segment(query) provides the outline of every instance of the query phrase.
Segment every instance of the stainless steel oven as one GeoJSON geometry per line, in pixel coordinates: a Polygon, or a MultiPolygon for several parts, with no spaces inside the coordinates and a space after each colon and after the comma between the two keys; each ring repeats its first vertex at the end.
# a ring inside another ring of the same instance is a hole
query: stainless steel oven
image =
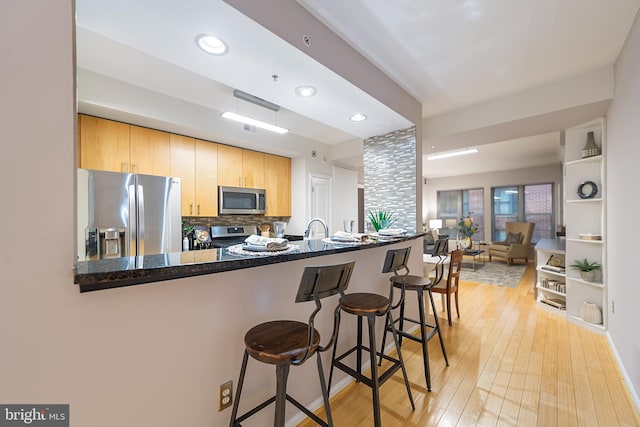
{"type": "Polygon", "coordinates": [[[266,210],[266,193],[264,189],[245,188],[237,187],[219,186],[219,214],[265,214],[266,210]]]}

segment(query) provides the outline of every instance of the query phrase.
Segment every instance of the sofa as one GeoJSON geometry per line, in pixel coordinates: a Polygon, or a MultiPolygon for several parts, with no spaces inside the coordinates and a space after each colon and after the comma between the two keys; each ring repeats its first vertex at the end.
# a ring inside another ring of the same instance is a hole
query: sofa
{"type": "Polygon", "coordinates": [[[531,251],[531,240],[535,224],[522,222],[506,222],[505,229],[507,234],[505,240],[500,242],[491,242],[488,249],[490,262],[494,256],[506,259],[507,265],[511,265],[514,259],[524,259],[525,263],[527,262],[531,251]]]}

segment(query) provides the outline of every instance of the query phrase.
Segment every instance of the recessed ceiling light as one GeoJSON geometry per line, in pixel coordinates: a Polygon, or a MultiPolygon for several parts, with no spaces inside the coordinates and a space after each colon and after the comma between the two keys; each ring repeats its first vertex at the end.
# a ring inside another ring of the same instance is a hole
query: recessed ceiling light
{"type": "Polygon", "coordinates": [[[199,34],[195,39],[197,46],[205,52],[210,54],[217,55],[221,55],[225,54],[228,50],[227,45],[222,40],[215,36],[207,34],[199,34]]]}
{"type": "Polygon", "coordinates": [[[367,116],[363,114],[359,113],[354,113],[350,118],[351,121],[358,122],[363,121],[367,119],[367,116]]]}
{"type": "Polygon", "coordinates": [[[299,86],[295,88],[295,92],[298,96],[305,97],[310,97],[314,96],[317,92],[316,88],[312,86],[299,86]]]}

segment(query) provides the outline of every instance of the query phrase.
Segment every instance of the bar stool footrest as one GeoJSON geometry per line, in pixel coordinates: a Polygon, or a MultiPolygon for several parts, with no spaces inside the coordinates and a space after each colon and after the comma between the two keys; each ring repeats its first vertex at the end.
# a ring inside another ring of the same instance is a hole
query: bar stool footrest
{"type": "MultiPolygon", "coordinates": [[[[396,333],[401,336],[408,339],[412,340],[416,342],[421,342],[421,338],[417,337],[410,333],[396,328],[396,333]]],[[[438,332],[437,326],[429,323],[424,323],[425,327],[431,329],[427,334],[427,342],[438,332]]],[[[405,321],[411,322],[420,326],[420,322],[421,321],[405,317],[404,320],[405,321]]],[[[394,322],[395,323],[400,321],[400,319],[395,319],[394,322]]],[[[391,332],[390,328],[387,327],[387,331],[391,332]]]]}
{"type": "MultiPolygon", "coordinates": [[[[335,359],[334,366],[338,368],[356,379],[357,381],[362,382],[369,387],[373,387],[373,381],[372,379],[341,362],[342,358],[343,359],[355,351],[359,349],[367,352],[369,355],[370,349],[363,345],[356,346],[347,351],[335,359]]],[[[392,365],[383,372],[378,374],[378,382],[380,386],[395,373],[401,366],[400,361],[397,359],[380,352],[376,351],[376,356],[380,358],[380,357],[392,363],[392,365]]]]}
{"type": "MultiPolygon", "coordinates": [[[[328,423],[323,420],[316,415],[299,402],[292,397],[288,394],[286,394],[286,399],[318,424],[324,427],[329,427],[328,423]]],[[[257,406],[236,419],[234,426],[241,427],[240,423],[244,421],[257,413],[268,406],[276,400],[276,396],[273,396],[257,406]]]]}

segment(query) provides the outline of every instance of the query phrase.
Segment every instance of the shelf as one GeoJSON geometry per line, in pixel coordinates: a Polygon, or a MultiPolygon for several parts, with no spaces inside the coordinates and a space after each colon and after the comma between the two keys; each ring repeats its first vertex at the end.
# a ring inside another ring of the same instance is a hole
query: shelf
{"type": "Polygon", "coordinates": [[[595,324],[587,322],[578,316],[570,315],[566,315],[567,320],[572,323],[590,330],[593,332],[600,334],[605,334],[606,330],[603,324],[595,324]]]}
{"type": "Polygon", "coordinates": [[[568,241],[575,242],[591,244],[597,244],[602,245],[604,242],[604,240],[590,240],[575,238],[567,238],[566,240],[568,241]]]}
{"type": "Polygon", "coordinates": [[[591,282],[575,277],[571,277],[567,276],[566,278],[574,282],[575,282],[597,288],[602,289],[606,288],[605,287],[604,283],[598,282],[591,282]]]}
{"type": "Polygon", "coordinates": [[[598,198],[584,199],[569,199],[564,202],[572,204],[575,203],[588,203],[603,202],[605,198],[599,197],[598,198]]]}
{"type": "Polygon", "coordinates": [[[600,162],[604,159],[602,155],[598,155],[596,156],[589,157],[565,162],[565,166],[569,166],[581,164],[592,163],[600,162]]]}
{"type": "Polygon", "coordinates": [[[538,284],[537,283],[536,288],[545,292],[547,292],[566,298],[566,294],[553,290],[549,288],[546,288],[538,284]]]}
{"type": "Polygon", "coordinates": [[[566,311],[564,310],[558,309],[553,307],[538,300],[537,303],[538,307],[539,307],[551,313],[562,316],[566,316],[566,311]]]}
{"type": "Polygon", "coordinates": [[[538,266],[537,268],[536,266],[536,270],[540,272],[547,273],[551,275],[563,278],[566,277],[566,274],[552,271],[545,269],[542,268],[542,266],[538,266]]]}

